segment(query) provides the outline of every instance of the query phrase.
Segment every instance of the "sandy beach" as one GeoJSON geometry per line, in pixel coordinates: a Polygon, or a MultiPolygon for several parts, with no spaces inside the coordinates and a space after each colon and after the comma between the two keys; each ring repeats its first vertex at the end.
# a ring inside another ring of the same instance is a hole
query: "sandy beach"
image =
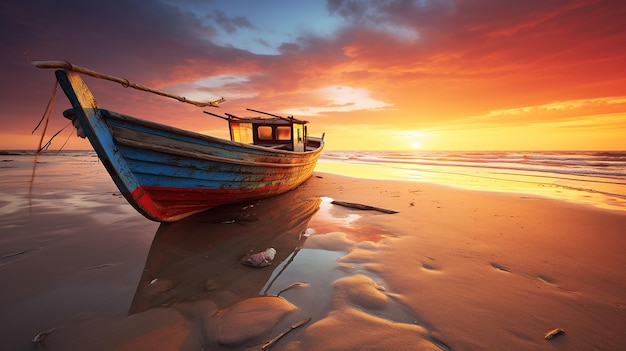
{"type": "Polygon", "coordinates": [[[69,176],[52,164],[41,164],[30,205],[26,199],[29,170],[24,170],[20,183],[2,182],[0,251],[0,343],[5,350],[120,350],[258,350],[285,331],[291,331],[271,345],[272,350],[615,350],[626,346],[626,212],[607,210],[530,195],[462,190],[421,182],[361,179],[319,172],[299,188],[277,198],[215,209],[175,223],[161,224],[146,220],[127,204],[95,159],[87,164],[81,163],[69,176]],[[245,254],[259,252],[273,246],[277,252],[270,266],[258,268],[240,264],[245,254]],[[365,204],[398,211],[396,215],[332,205],[333,200],[365,204]],[[565,332],[547,341],[543,336],[558,327],[565,332]],[[30,341],[41,332],[40,343],[30,341]]]}

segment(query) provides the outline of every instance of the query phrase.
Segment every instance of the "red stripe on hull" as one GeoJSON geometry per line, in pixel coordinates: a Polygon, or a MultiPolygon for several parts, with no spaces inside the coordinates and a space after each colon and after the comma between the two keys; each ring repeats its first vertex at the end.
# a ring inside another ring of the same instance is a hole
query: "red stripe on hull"
{"type": "Polygon", "coordinates": [[[171,222],[179,220],[199,212],[221,205],[246,201],[269,197],[281,194],[295,188],[298,184],[284,184],[254,189],[197,189],[177,188],[155,187],[140,187],[131,193],[129,201],[136,209],[149,219],[162,222],[171,222]]]}

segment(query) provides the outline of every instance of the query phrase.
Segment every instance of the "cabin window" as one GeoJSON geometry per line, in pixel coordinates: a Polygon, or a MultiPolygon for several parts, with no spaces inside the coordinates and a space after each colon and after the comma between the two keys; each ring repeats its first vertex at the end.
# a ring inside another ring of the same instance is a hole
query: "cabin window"
{"type": "Polygon", "coordinates": [[[278,126],[277,129],[277,140],[291,140],[291,127],[287,126],[278,126]]]}
{"type": "Polygon", "coordinates": [[[252,123],[242,123],[231,121],[230,124],[231,136],[231,140],[233,141],[251,144],[253,143],[252,130],[252,123]]]}
{"type": "Polygon", "coordinates": [[[271,126],[259,126],[257,131],[259,140],[273,140],[273,131],[271,126]]]}

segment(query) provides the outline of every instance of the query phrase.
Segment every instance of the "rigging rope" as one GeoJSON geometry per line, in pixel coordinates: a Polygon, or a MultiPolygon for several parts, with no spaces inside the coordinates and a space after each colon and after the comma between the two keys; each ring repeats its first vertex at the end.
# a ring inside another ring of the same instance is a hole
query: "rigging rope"
{"type": "MultiPolygon", "coordinates": [[[[39,155],[42,150],[42,145],[49,122],[54,100],[56,93],[58,84],[55,79],[51,97],[48,103],[45,111],[41,119],[37,125],[30,134],[32,134],[38,129],[44,120],[45,120],[43,129],[35,155],[31,176],[29,187],[29,192],[28,196],[29,202],[29,210],[31,209],[32,203],[32,191],[35,175],[36,167],[38,160],[39,155]]],[[[50,145],[51,140],[45,145],[50,145]]],[[[58,132],[54,135],[58,134],[58,132]]]]}

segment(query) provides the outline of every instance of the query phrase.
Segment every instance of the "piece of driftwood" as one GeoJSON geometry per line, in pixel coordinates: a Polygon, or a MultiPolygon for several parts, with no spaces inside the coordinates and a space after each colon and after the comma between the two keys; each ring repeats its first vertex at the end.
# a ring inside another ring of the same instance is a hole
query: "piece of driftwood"
{"type": "Polygon", "coordinates": [[[398,213],[397,211],[366,205],[357,203],[340,201],[332,201],[331,203],[335,205],[363,210],[371,210],[378,211],[383,213],[392,214],[398,213]]]}
{"type": "Polygon", "coordinates": [[[283,289],[276,294],[276,296],[280,296],[280,294],[286,291],[296,287],[304,287],[309,285],[309,284],[301,282],[296,282],[292,284],[283,289]]]}
{"type": "Polygon", "coordinates": [[[37,334],[32,340],[34,350],[35,349],[37,349],[40,345],[45,348],[45,340],[51,333],[55,331],[56,328],[52,328],[50,329],[37,334]]]}
{"type": "Polygon", "coordinates": [[[17,252],[4,255],[5,256],[0,257],[0,260],[12,257],[21,255],[27,253],[31,251],[37,250],[40,248],[30,248],[32,249],[28,249],[21,251],[17,252]]]}
{"type": "Polygon", "coordinates": [[[307,320],[301,321],[293,325],[287,330],[278,335],[274,338],[265,343],[261,348],[261,350],[267,350],[271,347],[278,342],[279,338],[280,339],[295,329],[304,325],[308,323],[313,318],[308,318],[307,320]]]}
{"type": "Polygon", "coordinates": [[[564,330],[560,328],[555,328],[546,334],[544,337],[547,340],[549,340],[559,335],[564,334],[564,330]]]}
{"type": "Polygon", "coordinates": [[[90,270],[101,269],[106,268],[113,265],[114,264],[110,264],[106,263],[108,264],[104,264],[88,267],[83,269],[86,270],[90,270]]]}

